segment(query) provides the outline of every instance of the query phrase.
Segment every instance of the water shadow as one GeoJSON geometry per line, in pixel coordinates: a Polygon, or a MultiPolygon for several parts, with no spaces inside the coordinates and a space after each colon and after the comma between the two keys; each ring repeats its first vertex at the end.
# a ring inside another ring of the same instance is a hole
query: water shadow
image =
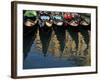
{"type": "Polygon", "coordinates": [[[39,27],[39,32],[40,38],[42,45],[42,51],[44,56],[46,56],[49,45],[51,39],[52,29],[51,27],[44,26],[40,28],[39,27]]]}
{"type": "Polygon", "coordinates": [[[74,40],[76,45],[76,50],[78,50],[78,43],[79,43],[78,39],[78,35],[79,29],[78,31],[78,26],[72,26],[68,25],[66,29],[68,31],[70,36],[71,36],[72,40],[74,40]]]}
{"type": "MultiPolygon", "coordinates": [[[[88,30],[89,32],[91,30],[90,25],[88,26],[80,26],[80,32],[82,35],[85,42],[87,46],[85,50],[85,51],[89,49],[89,45],[90,37],[88,30]]],[[[87,54],[86,52],[85,54],[87,54]]]]}
{"type": "Polygon", "coordinates": [[[62,55],[65,45],[66,32],[64,31],[66,31],[64,26],[58,26],[54,25],[53,28],[54,31],[56,35],[60,45],[60,51],[62,52],[61,55],[62,55]]]}
{"type": "Polygon", "coordinates": [[[29,52],[32,45],[35,39],[38,27],[38,24],[36,24],[36,25],[31,27],[31,28],[28,27],[23,24],[23,57],[24,61],[26,57],[27,57],[28,53],[29,52]]]}

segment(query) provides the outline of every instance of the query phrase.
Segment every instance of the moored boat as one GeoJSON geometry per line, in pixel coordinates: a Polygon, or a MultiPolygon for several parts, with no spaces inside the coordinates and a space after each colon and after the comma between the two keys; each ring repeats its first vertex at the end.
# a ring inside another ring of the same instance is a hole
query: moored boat
{"type": "Polygon", "coordinates": [[[24,10],[23,17],[23,47],[24,59],[27,57],[28,53],[29,52],[34,40],[35,39],[38,27],[37,13],[36,11],[30,10],[24,10]]]}
{"type": "Polygon", "coordinates": [[[49,12],[40,12],[39,15],[39,32],[40,38],[42,45],[42,51],[44,56],[46,56],[48,49],[51,38],[52,30],[52,24],[53,24],[51,19],[50,14],[49,12]]]}

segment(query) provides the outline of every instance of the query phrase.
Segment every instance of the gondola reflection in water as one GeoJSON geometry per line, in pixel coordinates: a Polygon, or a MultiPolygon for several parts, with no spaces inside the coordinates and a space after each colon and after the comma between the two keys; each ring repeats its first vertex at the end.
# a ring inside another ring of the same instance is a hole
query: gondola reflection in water
{"type": "Polygon", "coordinates": [[[89,66],[91,65],[91,61],[90,56],[91,56],[90,51],[90,47],[91,47],[90,43],[91,27],[91,14],[87,13],[83,13],[67,12],[62,12],[44,11],[27,10],[23,10],[23,56],[24,54],[23,61],[24,61],[23,66],[24,69],[44,68],[62,67],[66,67],[83,66],[89,66]]]}

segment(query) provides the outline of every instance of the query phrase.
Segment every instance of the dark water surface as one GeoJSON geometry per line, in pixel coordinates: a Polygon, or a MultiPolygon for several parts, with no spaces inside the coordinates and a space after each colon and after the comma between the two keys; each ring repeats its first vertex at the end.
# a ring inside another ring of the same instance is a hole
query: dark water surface
{"type": "Polygon", "coordinates": [[[53,55],[49,53],[48,52],[46,57],[44,57],[42,52],[38,51],[34,48],[33,49],[34,45],[32,45],[32,49],[28,54],[27,58],[24,60],[23,65],[23,69],[28,69],[43,68],[47,68],[62,67],[71,67],[80,66],[80,61],[82,60],[77,57],[73,56],[72,56],[69,58],[58,58],[53,56],[53,55]]]}
{"type": "MultiPolygon", "coordinates": [[[[42,32],[40,29],[40,39],[42,43],[43,49],[42,47],[42,51],[38,51],[38,49],[36,49],[34,43],[29,45],[33,45],[31,47],[31,50],[28,52],[26,57],[23,62],[23,69],[28,69],[43,68],[47,68],[62,67],[71,67],[80,66],[84,66],[86,62],[86,57],[79,56],[75,56],[73,55],[68,58],[62,57],[56,57],[51,54],[53,53],[48,52],[48,48],[50,40],[51,40],[51,36],[52,30],[49,30],[49,33],[48,33],[45,31],[42,32]]],[[[58,28],[59,29],[54,29],[55,35],[56,35],[58,40],[60,44],[60,50],[63,52],[65,45],[65,38],[66,34],[65,32],[66,30],[58,28]]],[[[68,31],[70,36],[71,36],[74,41],[75,39],[76,47],[77,49],[78,47],[78,32],[73,32],[73,31],[69,29],[68,31]]],[[[89,38],[88,31],[86,30],[82,30],[84,29],[80,30],[80,33],[83,35],[85,43],[87,44],[87,49],[89,46],[88,47],[89,42],[89,38]]],[[[32,42],[34,41],[30,40],[29,43],[30,41],[32,42]]],[[[71,54],[73,53],[68,53],[71,54]]]]}

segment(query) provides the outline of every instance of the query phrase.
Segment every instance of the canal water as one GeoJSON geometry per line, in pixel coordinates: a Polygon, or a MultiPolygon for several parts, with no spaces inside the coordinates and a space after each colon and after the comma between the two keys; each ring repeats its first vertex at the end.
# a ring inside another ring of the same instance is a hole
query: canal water
{"type": "Polygon", "coordinates": [[[72,56],[70,57],[72,58],[62,58],[53,56],[51,53],[47,53],[47,55],[48,56],[44,57],[42,52],[38,51],[34,48],[33,47],[34,47],[34,43],[32,46],[32,49],[28,54],[27,58],[24,60],[23,67],[24,69],[28,69],[41,68],[47,68],[62,67],[72,67],[79,66],[79,65],[78,61],[77,63],[78,57],[72,56]]]}
{"type": "MultiPolygon", "coordinates": [[[[87,65],[86,63],[88,59],[89,61],[90,57],[89,55],[88,57],[81,55],[75,55],[73,54],[69,51],[67,55],[67,53],[66,49],[67,49],[68,51],[68,47],[66,48],[66,43],[65,41],[65,45],[64,43],[66,50],[65,48],[63,51],[63,56],[61,56],[59,52],[61,51],[57,51],[59,48],[60,50],[61,45],[60,47],[57,42],[58,41],[57,39],[57,35],[56,38],[54,32],[50,42],[49,45],[46,55],[45,57],[42,50],[42,44],[40,40],[39,33],[37,30],[37,36],[32,45],[29,52],[28,51],[27,56],[23,61],[23,69],[34,69],[39,68],[37,69],[42,68],[50,68],[65,67],[71,67],[84,66],[88,66],[90,65],[90,61],[87,65]],[[68,56],[68,54],[71,54],[71,55],[68,56]],[[54,40],[55,42],[52,41],[54,40]],[[54,52],[55,49],[56,51],[54,52]]],[[[65,33],[68,34],[68,35],[65,36],[71,35],[67,33],[65,33]]],[[[67,45],[70,46],[70,45],[71,44],[67,45]]],[[[67,43],[69,43],[68,41],[67,43]]],[[[62,53],[62,51],[60,52],[62,53]]]]}

